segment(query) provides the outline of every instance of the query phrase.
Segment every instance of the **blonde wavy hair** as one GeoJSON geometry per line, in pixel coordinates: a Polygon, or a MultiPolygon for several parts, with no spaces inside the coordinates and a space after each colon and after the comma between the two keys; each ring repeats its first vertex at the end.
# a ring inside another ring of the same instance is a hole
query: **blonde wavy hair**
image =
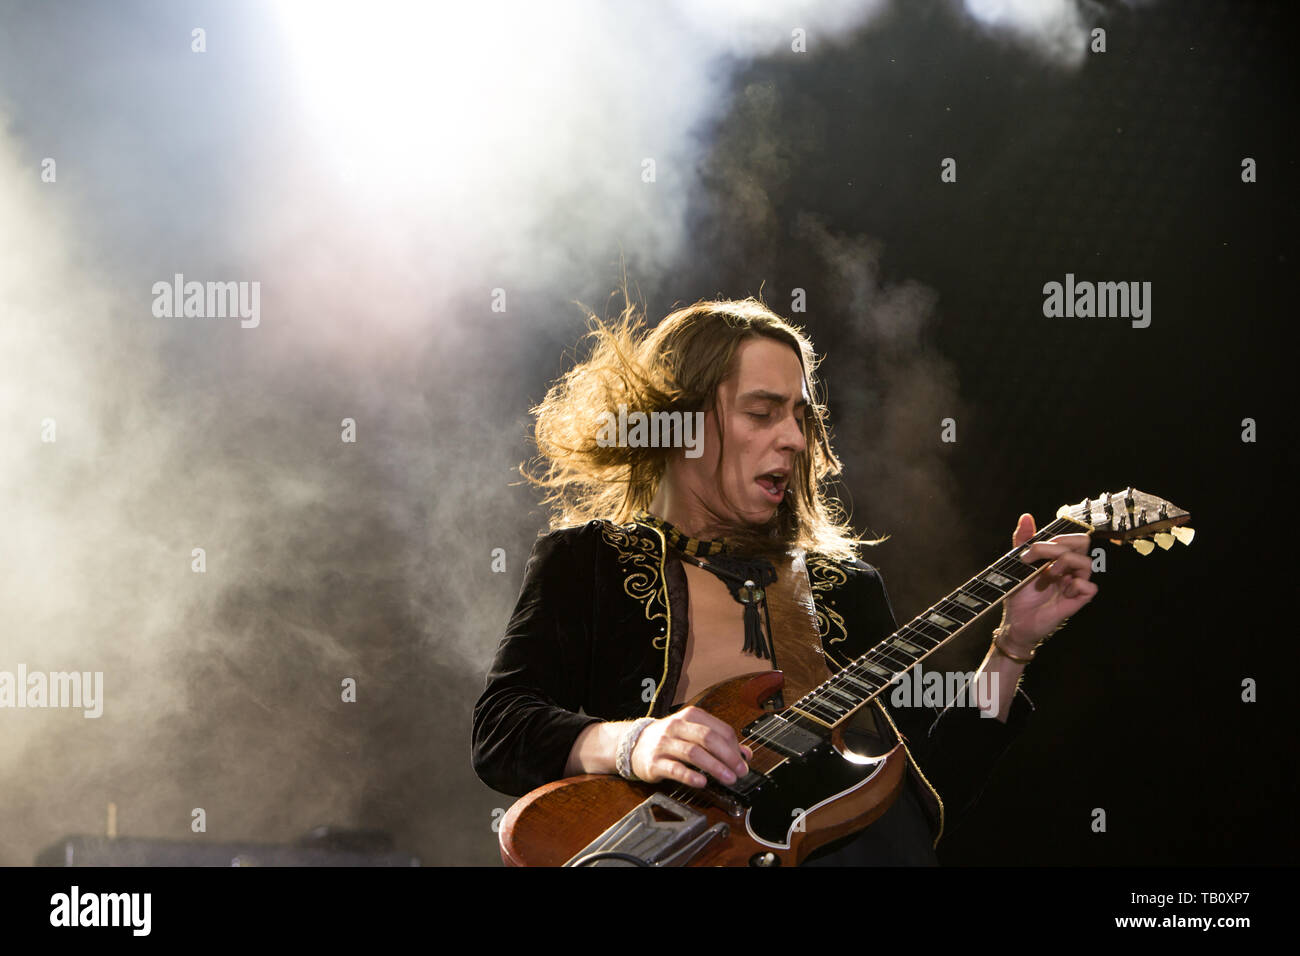
{"type": "Polygon", "coordinates": [[[824,397],[815,373],[818,362],[810,341],[799,328],[771,311],[760,299],[701,301],[671,313],[652,330],[647,330],[640,310],[624,291],[625,306],[617,319],[604,322],[587,309],[589,355],[550,387],[543,400],[533,408],[537,457],[519,468],[529,482],[548,491],[543,503],[551,507],[551,529],[600,520],[623,523],[650,506],[671,455],[681,450],[663,447],[612,447],[598,443],[599,424],[622,403],[629,411],[683,413],[716,410],[718,387],[733,372],[737,348],[745,339],[761,336],[789,345],[799,357],[811,400],[802,421],[807,448],[796,457],[786,495],[772,521],[762,527],[738,526],[715,514],[717,530],[738,550],[756,552],[783,551],[793,547],[839,559],[855,558],[857,545],[880,543],[855,536],[838,500],[826,494],[827,479],[840,473],[842,465],[832,449],[824,397]]]}

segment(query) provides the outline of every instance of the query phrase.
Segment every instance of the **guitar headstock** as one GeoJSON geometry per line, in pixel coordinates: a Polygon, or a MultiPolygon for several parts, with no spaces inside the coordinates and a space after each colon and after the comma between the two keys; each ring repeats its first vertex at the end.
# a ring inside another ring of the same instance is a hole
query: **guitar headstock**
{"type": "Polygon", "coordinates": [[[1156,545],[1167,550],[1177,541],[1189,546],[1195,532],[1185,524],[1192,518],[1189,513],[1167,501],[1129,487],[1113,493],[1105,493],[1096,499],[1086,498],[1078,504],[1062,506],[1056,515],[1084,522],[1116,544],[1130,543],[1143,555],[1151,553],[1156,545]]]}

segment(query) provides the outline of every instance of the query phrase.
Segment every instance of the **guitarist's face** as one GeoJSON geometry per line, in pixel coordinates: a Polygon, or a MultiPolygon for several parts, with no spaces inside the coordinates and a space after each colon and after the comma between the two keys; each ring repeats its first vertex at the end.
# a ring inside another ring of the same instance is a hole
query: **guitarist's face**
{"type": "Polygon", "coordinates": [[[790,346],[765,336],[747,339],[738,346],[732,374],[718,387],[717,409],[705,415],[702,454],[698,459],[678,458],[678,481],[688,489],[688,498],[696,500],[727,523],[761,525],[773,520],[794,478],[797,457],[806,451],[803,421],[809,398],[800,359],[790,346]]]}

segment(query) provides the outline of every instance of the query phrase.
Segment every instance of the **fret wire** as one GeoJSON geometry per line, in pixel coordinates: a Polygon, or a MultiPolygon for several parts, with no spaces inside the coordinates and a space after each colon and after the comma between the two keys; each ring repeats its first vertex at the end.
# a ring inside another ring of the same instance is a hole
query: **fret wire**
{"type": "MultiPolygon", "coordinates": [[[[821,706],[833,709],[834,705],[819,698],[814,690],[805,695],[797,704],[801,706],[816,707],[821,706]]],[[[812,716],[819,716],[816,713],[812,716]]]]}
{"type": "Polygon", "coordinates": [[[963,591],[982,600],[987,604],[995,604],[1006,596],[1006,592],[999,589],[985,581],[975,579],[963,586],[963,591]]]}
{"type": "Polygon", "coordinates": [[[956,620],[958,624],[966,624],[978,616],[978,612],[968,608],[956,601],[946,598],[923,613],[930,614],[937,614],[956,620]]]}
{"type": "Polygon", "coordinates": [[[848,702],[850,708],[857,706],[860,702],[849,693],[834,686],[833,680],[827,687],[826,692],[848,702]]]}
{"type": "MultiPolygon", "coordinates": [[[[917,623],[915,619],[906,624],[896,632],[896,636],[900,636],[910,644],[920,647],[924,653],[938,646],[948,635],[944,632],[944,638],[935,638],[925,630],[921,630],[922,626],[938,628],[938,626],[927,622],[917,623]],[[928,642],[933,642],[932,646],[926,646],[928,642]]],[[[900,649],[906,654],[913,653],[904,649],[900,649]]],[[[896,640],[893,646],[897,646],[896,640]]]]}
{"type": "Polygon", "coordinates": [[[933,628],[937,629],[943,633],[943,637],[937,640],[942,641],[951,635],[938,625],[923,620],[918,622],[914,619],[912,622],[904,626],[905,629],[910,628],[915,632],[919,632],[922,636],[934,638],[927,631],[921,628],[933,628]]]}
{"type": "Polygon", "coordinates": [[[885,669],[893,673],[899,670],[898,663],[903,662],[910,664],[938,646],[942,642],[937,642],[931,647],[924,647],[924,642],[931,639],[924,634],[912,633],[906,636],[916,639],[908,641],[914,645],[921,643],[923,653],[918,655],[897,646],[897,639],[902,631],[908,629],[905,625],[889,639],[867,652],[866,658],[871,655],[870,663],[879,665],[888,664],[885,669]]]}
{"type": "Polygon", "coordinates": [[[849,711],[858,708],[871,697],[889,686],[892,680],[944,643],[990,608],[1005,599],[1011,591],[1034,575],[1043,566],[1027,564],[1019,557],[1030,545],[1053,537],[1072,523],[1058,518],[1039,531],[1024,544],[1015,548],[936,603],[808,693],[798,703],[814,711],[818,708],[838,717],[845,706],[835,702],[835,698],[850,701],[849,711]],[[991,573],[1011,579],[1011,586],[1005,589],[983,579],[991,573]],[[881,683],[877,675],[863,670],[875,665],[893,676],[881,683]],[[931,614],[937,614],[954,622],[952,629],[926,618],[931,614]],[[921,650],[920,655],[896,645],[901,638],[921,650]],[[965,595],[981,606],[973,608],[957,600],[956,595],[965,595]],[[944,636],[936,637],[927,630],[931,628],[944,636]],[[865,697],[858,698],[865,688],[869,691],[865,697]],[[995,595],[991,600],[986,594],[991,591],[995,595]]]}
{"type": "Polygon", "coordinates": [[[853,674],[848,673],[849,668],[845,667],[832,676],[834,678],[840,678],[849,682],[851,686],[860,687],[865,689],[868,697],[880,688],[874,688],[867,682],[853,674]]]}
{"type": "Polygon", "coordinates": [[[836,722],[846,715],[840,713],[833,707],[817,699],[812,699],[804,708],[805,712],[812,716],[825,720],[828,714],[832,723],[836,722]]]}
{"type": "Polygon", "coordinates": [[[944,598],[941,605],[957,608],[970,615],[970,620],[974,620],[987,609],[990,603],[971,594],[962,587],[953,592],[953,595],[960,595],[979,606],[975,607],[955,597],[944,598]]]}
{"type": "Polygon", "coordinates": [[[859,679],[870,687],[873,694],[877,692],[887,685],[887,680],[882,680],[875,675],[863,669],[861,664],[853,665],[854,669],[854,676],[859,679]]]}
{"type": "MultiPolygon", "coordinates": [[[[890,675],[896,673],[899,669],[898,665],[900,661],[894,658],[889,650],[878,646],[863,656],[864,666],[868,668],[877,667],[890,675]]],[[[882,687],[887,685],[889,677],[883,677],[871,671],[872,678],[882,682],[882,687]]],[[[913,659],[909,654],[901,658],[902,661],[909,661],[913,659]]]]}

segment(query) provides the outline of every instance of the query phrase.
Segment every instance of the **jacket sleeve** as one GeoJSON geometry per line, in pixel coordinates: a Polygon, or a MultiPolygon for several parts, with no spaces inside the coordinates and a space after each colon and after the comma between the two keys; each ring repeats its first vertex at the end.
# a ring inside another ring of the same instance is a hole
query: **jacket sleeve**
{"type": "Polygon", "coordinates": [[[520,796],[544,784],[562,778],[568,755],[580,731],[600,718],[577,713],[586,698],[591,636],[589,616],[593,603],[589,579],[576,567],[572,535],[558,530],[538,539],[528,560],[518,601],[489,671],[484,690],[473,711],[472,760],[475,771],[487,786],[511,796],[520,796]]]}
{"type": "MultiPolygon", "coordinates": [[[[1017,688],[1005,722],[981,715],[978,707],[953,704],[941,711],[929,706],[899,706],[893,703],[894,687],[888,688],[877,698],[904,737],[914,758],[945,804],[945,832],[951,833],[968,815],[980,797],[998,761],[1022,732],[1035,706],[1021,688],[1017,688]]],[[[859,619],[865,621],[869,638],[857,653],[861,653],[899,629],[879,571],[867,565],[859,565],[858,583],[859,619]]]]}

